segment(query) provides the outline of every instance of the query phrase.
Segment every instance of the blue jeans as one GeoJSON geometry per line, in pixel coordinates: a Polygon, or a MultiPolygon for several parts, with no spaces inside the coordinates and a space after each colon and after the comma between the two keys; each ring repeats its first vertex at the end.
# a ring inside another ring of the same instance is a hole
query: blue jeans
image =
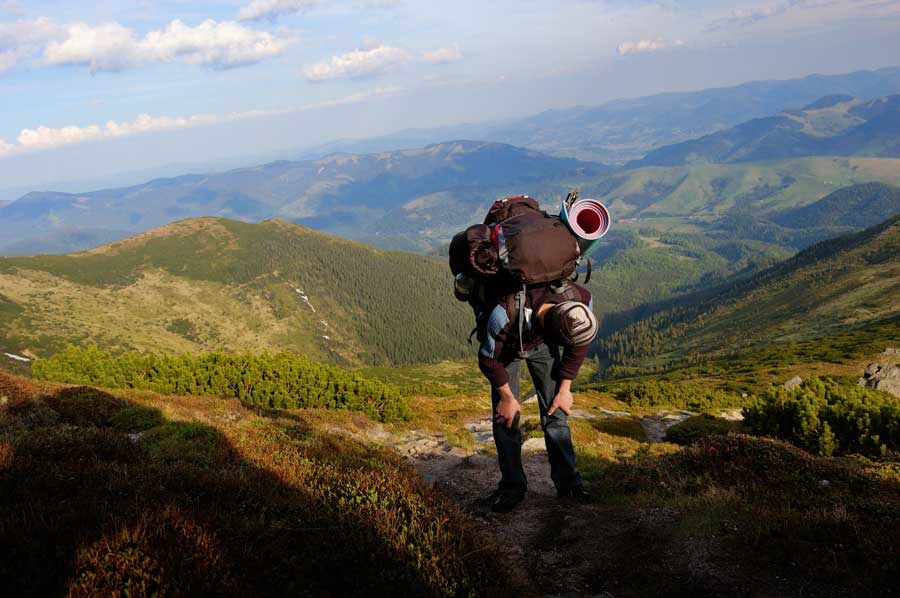
{"type": "MultiPolygon", "coordinates": [[[[566,415],[560,408],[548,417],[547,412],[559,387],[559,374],[560,357],[558,349],[542,344],[530,351],[524,359],[537,393],[539,403],[540,419],[551,469],[551,477],[557,489],[561,491],[582,482],[575,464],[575,455],[566,415]]],[[[521,430],[517,424],[510,429],[496,422],[494,417],[493,432],[501,473],[500,490],[526,491],[527,482],[521,458],[522,435],[521,430]]],[[[515,360],[506,367],[512,392],[519,401],[519,360],[515,360]]],[[[496,389],[492,389],[492,406],[495,414],[500,397],[496,389]]]]}

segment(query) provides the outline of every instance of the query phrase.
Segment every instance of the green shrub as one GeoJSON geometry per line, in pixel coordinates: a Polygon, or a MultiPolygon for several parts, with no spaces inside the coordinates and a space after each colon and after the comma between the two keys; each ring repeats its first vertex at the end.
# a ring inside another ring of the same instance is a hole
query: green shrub
{"type": "Polygon", "coordinates": [[[274,408],[295,408],[318,407],[361,411],[378,420],[389,421],[410,418],[410,412],[402,392],[394,386],[332,366],[318,364],[289,353],[232,355],[219,352],[199,355],[165,355],[126,353],[116,356],[95,346],[81,348],[70,347],[46,360],[34,362],[33,377],[43,380],[108,387],[148,390],[165,394],[222,396],[237,398],[248,404],[274,408]]]}
{"type": "Polygon", "coordinates": [[[666,433],[665,441],[681,445],[689,445],[701,439],[715,435],[723,435],[732,432],[739,432],[742,428],[741,422],[731,421],[715,417],[709,414],[704,414],[697,416],[691,417],[680,423],[669,428],[666,433]]]}
{"type": "Polygon", "coordinates": [[[825,378],[810,380],[800,386],[787,390],[782,387],[771,387],[749,407],[745,409],[746,421],[754,433],[784,439],[813,453],[825,456],[854,453],[871,456],[881,456],[900,449],[900,400],[885,393],[825,378]]]}
{"type": "Polygon", "coordinates": [[[673,383],[662,381],[647,381],[638,383],[633,383],[620,386],[614,392],[618,399],[633,407],[660,407],[664,406],[684,409],[701,412],[714,409],[739,406],[742,401],[741,397],[719,390],[705,388],[689,383],[673,383]]]}
{"type": "Polygon", "coordinates": [[[139,406],[127,407],[118,412],[109,420],[109,424],[114,428],[125,433],[137,433],[145,431],[163,424],[165,420],[161,411],[157,409],[139,406]]]}

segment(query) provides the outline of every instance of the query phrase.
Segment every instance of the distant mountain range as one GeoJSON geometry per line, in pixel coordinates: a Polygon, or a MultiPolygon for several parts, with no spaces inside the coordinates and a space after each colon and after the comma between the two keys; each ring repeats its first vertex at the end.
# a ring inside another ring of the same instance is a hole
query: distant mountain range
{"type": "Polygon", "coordinates": [[[222,350],[233,352],[290,350],[316,360],[351,365],[392,365],[471,356],[471,347],[467,343],[472,311],[452,297],[452,278],[445,262],[422,255],[383,251],[277,220],[254,225],[221,218],[186,219],[85,253],[63,256],[0,258],[0,349],[16,354],[45,357],[71,344],[95,343],[112,349],[177,353],[222,350]]]}
{"type": "Polygon", "coordinates": [[[250,221],[280,217],[327,232],[384,247],[418,251],[432,250],[481,213],[493,198],[526,192],[554,206],[570,187],[580,186],[584,194],[597,195],[612,205],[618,225],[632,218],[700,218],[703,226],[746,209],[762,209],[767,213],[803,207],[841,186],[867,181],[900,182],[900,170],[888,163],[831,163],[819,158],[797,161],[795,156],[900,156],[899,94],[872,101],[872,97],[900,91],[900,67],[833,76],[814,76],[788,81],[753,82],[733,87],[614,101],[601,106],[550,111],[528,118],[498,123],[402,132],[385,138],[327,144],[304,154],[311,159],[275,162],[213,174],[157,179],[134,186],[79,193],[33,192],[0,207],[0,255],[76,251],[184,218],[214,216],[250,221]],[[600,146],[647,156],[625,171],[564,156],[575,155],[596,159],[600,146]],[[658,146],[715,130],[719,132],[674,145],[658,146]],[[373,153],[332,153],[343,148],[366,152],[387,147],[392,150],[373,153]],[[779,115],[738,123],[747,118],[781,111],[779,115]],[[488,138],[492,141],[444,141],[453,138],[488,138]],[[508,144],[503,140],[540,149],[553,155],[508,144]],[[710,162],[736,165],[703,167],[710,162]],[[416,149],[396,149],[408,145],[425,145],[416,149]],[[793,105],[806,108],[783,111],[793,105]]]}
{"type": "Polygon", "coordinates": [[[900,316],[900,218],[900,213],[862,232],[820,242],[789,259],[759,273],[713,289],[667,302],[666,307],[601,340],[601,351],[607,358],[632,365],[672,363],[687,359],[722,355],[751,346],[813,339],[830,334],[848,331],[900,316]]]}
{"type": "Polygon", "coordinates": [[[801,110],[790,110],[775,116],[751,120],[735,127],[693,140],[660,148],[650,152],[642,159],[630,163],[630,167],[653,166],[675,166],[701,162],[728,163],[762,161],[820,155],[845,156],[900,157],[900,95],[893,95],[868,101],[843,95],[825,97],[801,110]]]}
{"type": "Polygon", "coordinates": [[[8,244],[61,231],[67,235],[74,229],[98,229],[138,232],[182,218],[201,216],[219,216],[254,221],[278,216],[352,238],[387,232],[379,224],[404,220],[404,205],[412,200],[440,205],[443,218],[436,226],[451,226],[465,222],[472,212],[459,202],[473,195],[485,203],[494,189],[525,192],[538,185],[568,177],[594,177],[610,170],[601,165],[545,155],[499,143],[456,141],[416,149],[365,155],[335,154],[314,161],[296,162],[283,161],[211,175],[192,175],[154,180],[142,185],[84,193],[32,192],[0,209],[0,243],[8,244]]]}
{"type": "Polygon", "coordinates": [[[732,127],[746,121],[805,106],[823,97],[838,94],[869,100],[900,92],[900,66],[871,71],[862,71],[839,75],[812,75],[802,78],[778,81],[756,81],[735,86],[687,92],[667,93],[631,99],[615,100],[602,105],[550,110],[528,117],[503,121],[425,129],[405,130],[392,135],[360,140],[340,140],[298,152],[298,157],[313,159],[335,152],[367,153],[422,146],[451,139],[482,139],[525,147],[546,153],[617,165],[640,159],[653,149],[695,138],[732,127]]]}

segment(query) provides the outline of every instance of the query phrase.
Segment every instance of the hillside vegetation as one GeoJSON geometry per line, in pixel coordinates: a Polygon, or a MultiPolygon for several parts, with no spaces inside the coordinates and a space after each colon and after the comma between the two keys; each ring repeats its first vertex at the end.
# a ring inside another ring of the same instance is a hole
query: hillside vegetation
{"type": "Polygon", "coordinates": [[[199,355],[166,355],[125,353],[114,357],[109,352],[91,346],[84,349],[72,347],[47,359],[35,362],[31,373],[36,379],[126,389],[149,390],[166,394],[217,396],[238,399],[247,404],[270,408],[291,409],[310,407],[345,409],[363,412],[377,420],[390,421],[409,417],[409,410],[399,388],[336,367],[316,364],[288,353],[252,355],[229,355],[218,353],[199,355]]]}
{"type": "Polygon", "coordinates": [[[180,353],[222,350],[238,353],[289,350],[316,360],[350,364],[401,364],[464,356],[469,353],[466,340],[472,315],[448,292],[452,281],[444,263],[425,256],[382,251],[275,220],[254,225],[221,219],[199,219],[184,221],[81,254],[0,259],[0,316],[4,323],[0,343],[8,350],[45,357],[72,343],[91,342],[110,349],[180,353]]]}
{"type": "Polygon", "coordinates": [[[822,227],[866,227],[874,225],[900,213],[900,188],[876,182],[855,185],[838,190],[815,202],[802,207],[780,213],[773,219],[779,224],[793,228],[822,227]]]}
{"type": "Polygon", "coordinates": [[[751,277],[705,292],[673,301],[664,309],[602,339],[599,344],[600,353],[618,364],[651,366],[682,361],[696,361],[732,353],[741,348],[814,339],[892,320],[900,313],[900,215],[862,232],[819,243],[788,260],[751,277]]]}
{"type": "Polygon", "coordinates": [[[92,388],[38,384],[0,373],[0,592],[7,596],[190,595],[253,596],[492,595],[507,591],[512,581],[492,562],[493,548],[476,534],[461,512],[424,483],[409,464],[391,452],[330,431],[317,422],[314,411],[273,413],[246,409],[235,400],[194,397],[169,397],[148,393],[113,394],[92,388]]]}

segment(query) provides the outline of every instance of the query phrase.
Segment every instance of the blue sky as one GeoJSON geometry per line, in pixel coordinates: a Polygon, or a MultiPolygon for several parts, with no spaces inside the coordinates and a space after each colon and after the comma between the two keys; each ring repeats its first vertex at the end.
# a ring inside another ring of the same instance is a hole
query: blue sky
{"type": "Polygon", "coordinates": [[[0,188],[52,186],[52,182],[102,176],[168,164],[262,155],[345,137],[362,137],[406,128],[480,121],[658,92],[728,85],[752,79],[782,78],[883,67],[900,61],[900,1],[880,0],[609,1],[591,0],[416,1],[412,0],[271,0],[197,1],[103,0],[95,2],[0,0],[0,188]]]}

